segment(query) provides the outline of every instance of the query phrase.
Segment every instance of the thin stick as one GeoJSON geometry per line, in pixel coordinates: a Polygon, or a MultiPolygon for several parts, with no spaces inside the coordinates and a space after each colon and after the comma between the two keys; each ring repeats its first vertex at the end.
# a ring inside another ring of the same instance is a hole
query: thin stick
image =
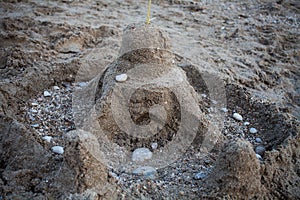
{"type": "Polygon", "coordinates": [[[150,24],[150,14],[151,4],[151,0],[149,0],[148,7],[148,11],[147,15],[146,24],[150,24]]]}

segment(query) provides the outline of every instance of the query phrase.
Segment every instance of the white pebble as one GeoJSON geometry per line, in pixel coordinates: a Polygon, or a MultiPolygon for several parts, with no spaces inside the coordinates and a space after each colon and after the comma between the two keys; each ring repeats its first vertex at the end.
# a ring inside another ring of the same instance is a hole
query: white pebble
{"type": "Polygon", "coordinates": [[[250,125],[250,122],[244,122],[245,127],[246,126],[250,125]]]}
{"type": "Polygon", "coordinates": [[[59,90],[61,89],[57,86],[54,86],[53,89],[55,90],[59,90]]]}
{"type": "Polygon", "coordinates": [[[151,145],[152,149],[157,149],[158,145],[157,143],[152,143],[151,145]]]}
{"type": "Polygon", "coordinates": [[[137,148],[139,149],[135,149],[132,155],[132,161],[137,162],[143,162],[145,160],[151,159],[152,157],[152,152],[147,148],[137,148]]]}
{"type": "Polygon", "coordinates": [[[228,109],[224,107],[225,108],[221,108],[220,110],[225,113],[229,112],[228,111],[228,109]]]}
{"type": "Polygon", "coordinates": [[[234,113],[233,116],[233,118],[239,121],[242,121],[243,119],[243,117],[238,113],[234,113]]]}
{"type": "Polygon", "coordinates": [[[39,126],[39,124],[32,124],[31,127],[36,128],[40,127],[39,126]]]}
{"type": "Polygon", "coordinates": [[[254,140],[258,143],[262,143],[262,142],[261,138],[257,138],[254,140]]]}
{"type": "Polygon", "coordinates": [[[85,82],[79,82],[78,85],[79,87],[83,87],[87,86],[87,83],[85,82]]]}
{"type": "Polygon", "coordinates": [[[119,82],[125,82],[126,81],[128,77],[127,74],[121,74],[116,76],[116,81],[119,82]]]}
{"type": "Polygon", "coordinates": [[[203,93],[203,94],[200,95],[204,98],[208,97],[207,96],[207,95],[203,93]]]}
{"type": "Polygon", "coordinates": [[[31,112],[33,113],[37,113],[39,112],[35,109],[31,109],[31,112]]]}
{"type": "Polygon", "coordinates": [[[51,136],[46,136],[42,137],[42,139],[50,143],[52,138],[51,136]]]}
{"type": "Polygon", "coordinates": [[[256,156],[259,160],[263,160],[261,156],[262,155],[256,154],[256,156]]]}
{"type": "Polygon", "coordinates": [[[44,91],[43,95],[46,97],[50,97],[51,95],[51,93],[47,91],[44,91]]]}
{"type": "Polygon", "coordinates": [[[256,129],[252,127],[252,128],[249,129],[249,131],[250,133],[254,134],[258,132],[257,129],[256,129]]]}
{"type": "Polygon", "coordinates": [[[39,104],[35,102],[31,103],[32,106],[38,106],[39,104]]]}
{"type": "Polygon", "coordinates": [[[63,154],[64,152],[64,148],[61,146],[54,146],[50,149],[55,153],[59,154],[63,154]]]}

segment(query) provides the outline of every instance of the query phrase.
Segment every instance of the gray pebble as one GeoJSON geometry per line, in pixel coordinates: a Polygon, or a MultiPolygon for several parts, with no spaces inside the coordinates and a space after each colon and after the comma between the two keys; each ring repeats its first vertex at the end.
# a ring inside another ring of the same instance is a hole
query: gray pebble
{"type": "Polygon", "coordinates": [[[262,142],[261,138],[257,138],[254,140],[258,143],[262,143],[262,142]]]}
{"type": "Polygon", "coordinates": [[[156,169],[150,166],[144,166],[140,167],[136,169],[132,172],[135,175],[141,175],[147,178],[155,178],[156,173],[157,173],[156,169]]]}
{"type": "Polygon", "coordinates": [[[229,112],[228,111],[228,109],[224,107],[225,108],[221,108],[220,110],[225,113],[229,112]]]}
{"type": "Polygon", "coordinates": [[[260,145],[261,146],[257,146],[255,149],[255,152],[260,155],[263,156],[266,150],[264,146],[260,145]]]}
{"type": "Polygon", "coordinates": [[[195,180],[200,180],[204,179],[207,175],[207,174],[208,173],[204,172],[200,171],[202,172],[197,173],[194,177],[195,180]]]}

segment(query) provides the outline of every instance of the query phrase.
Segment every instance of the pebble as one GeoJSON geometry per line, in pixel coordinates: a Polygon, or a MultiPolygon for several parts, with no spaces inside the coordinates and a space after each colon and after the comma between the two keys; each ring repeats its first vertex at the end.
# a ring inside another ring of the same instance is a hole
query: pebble
{"type": "Polygon", "coordinates": [[[195,180],[200,180],[204,179],[207,175],[207,173],[200,171],[202,172],[197,173],[194,177],[195,180]]]}
{"type": "Polygon", "coordinates": [[[136,169],[132,172],[135,175],[141,175],[147,178],[155,178],[156,173],[157,173],[156,169],[150,166],[144,166],[140,167],[136,169]]]}
{"type": "Polygon", "coordinates": [[[203,93],[203,94],[200,95],[204,98],[208,97],[207,96],[207,95],[203,93]]]}
{"type": "Polygon", "coordinates": [[[83,87],[87,86],[87,83],[85,82],[79,82],[78,85],[79,87],[83,87]]]}
{"type": "Polygon", "coordinates": [[[239,121],[242,121],[243,119],[243,117],[238,113],[234,113],[233,116],[233,118],[239,121]]]}
{"type": "Polygon", "coordinates": [[[42,139],[50,143],[52,138],[51,136],[46,136],[42,137],[42,139]]]}
{"type": "Polygon", "coordinates": [[[42,98],[38,98],[37,101],[42,102],[44,100],[42,98]]]}
{"type": "Polygon", "coordinates": [[[262,143],[262,142],[261,138],[257,138],[254,140],[258,143],[262,143]]]}
{"type": "Polygon", "coordinates": [[[132,161],[137,162],[142,162],[144,161],[152,158],[152,152],[147,148],[137,148],[139,149],[135,149],[132,155],[132,161]]]}
{"type": "Polygon", "coordinates": [[[152,149],[157,149],[158,145],[157,143],[152,143],[151,145],[152,149]]]}
{"type": "Polygon", "coordinates": [[[43,97],[50,97],[51,95],[51,93],[47,91],[44,91],[43,95],[45,96],[43,97]]]}
{"type": "Polygon", "coordinates": [[[217,104],[217,101],[215,100],[211,100],[212,104],[217,104]]]}
{"type": "Polygon", "coordinates": [[[36,128],[40,127],[39,126],[39,124],[32,124],[31,127],[36,128]]]}
{"type": "Polygon", "coordinates": [[[220,110],[225,113],[229,112],[228,111],[228,109],[224,107],[225,108],[221,108],[220,110]]]}
{"type": "Polygon", "coordinates": [[[34,109],[31,109],[31,112],[34,113],[38,113],[38,111],[34,109]]]}
{"type": "Polygon", "coordinates": [[[250,125],[250,122],[244,122],[245,127],[246,126],[250,125]]]}
{"type": "Polygon", "coordinates": [[[32,106],[38,106],[39,104],[35,102],[31,103],[32,106]]]}
{"type": "Polygon", "coordinates": [[[64,148],[61,146],[54,146],[50,149],[55,153],[59,154],[63,154],[64,152],[64,148]]]}
{"type": "Polygon", "coordinates": [[[126,81],[128,77],[127,74],[121,74],[116,76],[116,81],[119,82],[125,82],[126,81]]]}
{"type": "Polygon", "coordinates": [[[256,154],[256,156],[259,160],[263,160],[261,156],[262,155],[256,154]]]}
{"type": "Polygon", "coordinates": [[[266,150],[264,146],[260,145],[261,146],[257,146],[255,149],[256,154],[258,154],[262,156],[263,156],[266,150]]]}
{"type": "Polygon", "coordinates": [[[55,90],[59,90],[61,89],[57,86],[54,86],[53,89],[55,90]]]}
{"type": "Polygon", "coordinates": [[[250,133],[254,134],[258,132],[257,129],[256,129],[252,127],[252,128],[249,129],[249,131],[250,133]]]}

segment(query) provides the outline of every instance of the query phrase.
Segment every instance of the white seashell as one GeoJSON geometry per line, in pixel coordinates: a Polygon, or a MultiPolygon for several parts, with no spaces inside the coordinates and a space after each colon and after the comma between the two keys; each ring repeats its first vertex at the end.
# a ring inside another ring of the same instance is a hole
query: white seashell
{"type": "Polygon", "coordinates": [[[116,81],[119,82],[125,82],[126,81],[128,77],[127,74],[121,74],[116,76],[116,81]]]}
{"type": "Polygon", "coordinates": [[[242,121],[243,119],[243,117],[238,113],[234,113],[233,116],[233,118],[239,121],[242,121]]]}
{"type": "Polygon", "coordinates": [[[50,149],[55,153],[59,154],[63,154],[64,152],[64,148],[61,146],[54,146],[50,149]]]}

